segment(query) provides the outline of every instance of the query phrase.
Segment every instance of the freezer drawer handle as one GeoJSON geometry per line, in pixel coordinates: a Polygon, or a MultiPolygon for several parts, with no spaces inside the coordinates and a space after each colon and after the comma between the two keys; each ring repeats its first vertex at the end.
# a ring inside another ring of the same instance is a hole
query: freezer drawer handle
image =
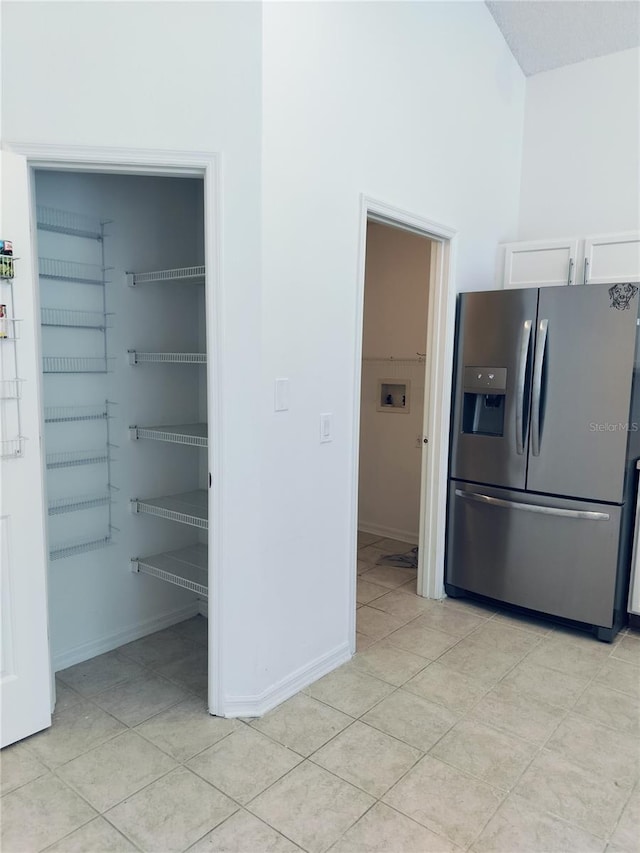
{"type": "Polygon", "coordinates": [[[520,345],[517,379],[515,415],[516,423],[516,450],[519,455],[524,454],[524,427],[525,387],[526,373],[531,334],[532,320],[526,320],[523,324],[520,345]]]}
{"type": "Polygon", "coordinates": [[[532,410],[531,431],[532,453],[535,456],[539,456],[540,452],[541,406],[541,400],[542,374],[545,354],[548,329],[548,319],[542,319],[539,324],[538,336],[537,336],[534,360],[532,397],[532,410]]]}
{"type": "Polygon", "coordinates": [[[595,520],[609,520],[609,514],[595,511],[571,510],[539,505],[518,502],[506,500],[475,492],[468,492],[456,488],[455,493],[457,497],[493,506],[527,511],[540,514],[578,519],[595,520]]]}

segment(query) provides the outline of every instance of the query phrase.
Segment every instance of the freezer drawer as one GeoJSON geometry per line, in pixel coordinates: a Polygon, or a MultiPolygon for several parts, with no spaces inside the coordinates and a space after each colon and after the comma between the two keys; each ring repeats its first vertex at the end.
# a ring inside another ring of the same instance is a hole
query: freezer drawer
{"type": "Polygon", "coordinates": [[[613,623],[621,507],[560,499],[494,488],[487,488],[458,481],[450,481],[446,582],[461,589],[548,614],[603,627],[611,627],[613,623]]]}

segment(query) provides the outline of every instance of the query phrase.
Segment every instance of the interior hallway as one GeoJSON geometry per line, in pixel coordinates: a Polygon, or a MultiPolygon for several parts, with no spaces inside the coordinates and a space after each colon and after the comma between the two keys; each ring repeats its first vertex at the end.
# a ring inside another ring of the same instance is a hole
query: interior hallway
{"type": "Polygon", "coordinates": [[[358,654],[349,662],[259,720],[226,720],[206,715],[206,622],[201,616],[58,673],[58,703],[52,728],[2,751],[2,850],[6,853],[33,851],[218,851],[258,853],[382,851],[386,853],[557,851],[629,853],[636,850],[640,810],[639,768],[640,636],[626,630],[610,646],[578,633],[462,601],[435,602],[416,597],[414,570],[376,566],[380,554],[401,551],[402,543],[361,534],[358,567],[358,654]]]}

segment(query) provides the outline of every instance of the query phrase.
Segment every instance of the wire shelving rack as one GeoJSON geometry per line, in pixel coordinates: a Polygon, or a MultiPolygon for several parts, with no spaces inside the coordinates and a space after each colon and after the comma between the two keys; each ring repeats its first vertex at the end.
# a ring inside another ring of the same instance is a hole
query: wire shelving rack
{"type": "Polygon", "coordinates": [[[107,316],[101,312],[93,311],[81,311],[69,309],[57,308],[41,308],[41,325],[48,327],[74,328],[93,329],[99,331],[103,331],[108,327],[107,316]]]}
{"type": "Polygon", "coordinates": [[[102,493],[78,496],[66,497],[49,501],[48,506],[48,512],[49,516],[57,515],[74,512],[90,510],[110,504],[112,499],[110,490],[102,493]]]}
{"type": "Polygon", "coordinates": [[[72,542],[52,548],[49,553],[49,560],[54,561],[70,557],[87,552],[97,550],[113,544],[113,537],[110,535],[96,539],[88,540],[83,540],[79,542],[72,542]]]}
{"type": "Polygon", "coordinates": [[[153,498],[140,499],[136,498],[131,500],[131,508],[133,512],[146,514],[205,530],[208,530],[208,494],[206,490],[195,490],[191,492],[153,498]]]}
{"type": "Polygon", "coordinates": [[[43,373],[47,374],[74,373],[84,373],[103,374],[109,372],[109,366],[110,358],[101,356],[97,357],[71,356],[45,356],[43,359],[43,373]]]}
{"type": "Polygon", "coordinates": [[[129,429],[131,439],[145,439],[206,448],[208,443],[206,423],[156,426],[141,427],[133,426],[129,429]]]}
{"type": "Polygon", "coordinates": [[[101,241],[103,237],[103,223],[99,220],[86,215],[37,204],[36,212],[37,226],[39,230],[52,232],[101,241]]]}
{"type": "Polygon", "coordinates": [[[86,450],[66,451],[46,454],[46,465],[47,469],[56,469],[89,465],[104,464],[109,460],[109,448],[100,448],[98,449],[86,450]]]}
{"type": "Polygon", "coordinates": [[[193,592],[204,598],[208,598],[208,550],[205,544],[197,544],[192,546],[147,557],[131,559],[131,570],[135,572],[144,573],[193,592]]]}
{"type": "Polygon", "coordinates": [[[134,350],[128,350],[130,364],[135,365],[141,363],[163,363],[186,364],[207,364],[207,353],[167,352],[141,352],[134,350]]]}
{"type": "Polygon", "coordinates": [[[107,282],[104,277],[105,268],[99,265],[82,263],[74,261],[39,257],[39,278],[67,282],[100,286],[104,286],[107,282]]]}
{"type": "MultiPolygon", "coordinates": [[[[56,288],[57,284],[91,285],[103,289],[98,297],[83,297],[82,305],[100,310],[79,310],[78,302],[67,307],[61,304],[41,309],[41,323],[45,328],[72,330],[64,341],[78,341],[78,346],[89,347],[89,337],[70,337],[78,329],[102,334],[101,355],[84,355],[78,352],[72,355],[44,355],[42,362],[43,374],[84,374],[97,375],[110,373],[113,357],[108,354],[107,337],[111,316],[107,311],[107,274],[109,270],[105,263],[105,221],[71,211],[39,205],[36,212],[37,226],[41,230],[97,242],[96,264],[48,257],[39,258],[39,278],[52,283],[50,293],[60,294],[59,299],[71,300],[71,289],[56,288]]],[[[104,400],[97,403],[83,402],[79,405],[59,405],[45,407],[44,422],[52,431],[73,423],[96,422],[96,428],[90,430],[92,437],[83,442],[77,441],[78,432],[68,433],[76,443],[74,449],[60,450],[46,454],[46,466],[49,472],[94,465],[99,473],[99,483],[95,483],[93,472],[87,474],[86,485],[92,488],[91,481],[100,488],[106,482],[104,490],[89,494],[57,499],[49,502],[48,513],[53,516],[105,507],[105,536],[52,544],[49,555],[51,560],[59,560],[105,547],[113,542],[112,505],[112,446],[110,439],[110,401],[104,400]]],[[[56,432],[55,446],[64,447],[64,432],[56,432]]],[[[68,249],[78,244],[72,242],[62,243],[68,249]]],[[[79,386],[83,395],[87,388],[86,384],[79,386]]],[[[57,336],[60,332],[51,331],[50,335],[57,336]]],[[[55,336],[45,340],[62,340],[55,336]]],[[[86,257],[86,244],[81,253],[86,257]]]]}
{"type": "Polygon", "coordinates": [[[63,423],[106,419],[110,417],[109,412],[110,401],[97,405],[73,406],[63,406],[45,407],[44,412],[44,420],[46,424],[55,423],[63,423]]]}
{"type": "Polygon", "coordinates": [[[134,287],[141,284],[167,282],[179,282],[204,284],[206,272],[204,264],[193,266],[147,272],[135,272],[126,274],[126,281],[129,286],[134,287]]]}

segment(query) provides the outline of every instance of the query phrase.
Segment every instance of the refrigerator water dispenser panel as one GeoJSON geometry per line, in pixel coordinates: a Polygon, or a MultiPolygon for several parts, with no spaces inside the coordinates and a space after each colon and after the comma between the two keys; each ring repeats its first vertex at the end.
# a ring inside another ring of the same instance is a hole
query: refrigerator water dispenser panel
{"type": "Polygon", "coordinates": [[[504,418],[507,369],[503,367],[484,367],[466,366],[464,372],[462,432],[472,434],[503,437],[504,431],[504,418]]]}

